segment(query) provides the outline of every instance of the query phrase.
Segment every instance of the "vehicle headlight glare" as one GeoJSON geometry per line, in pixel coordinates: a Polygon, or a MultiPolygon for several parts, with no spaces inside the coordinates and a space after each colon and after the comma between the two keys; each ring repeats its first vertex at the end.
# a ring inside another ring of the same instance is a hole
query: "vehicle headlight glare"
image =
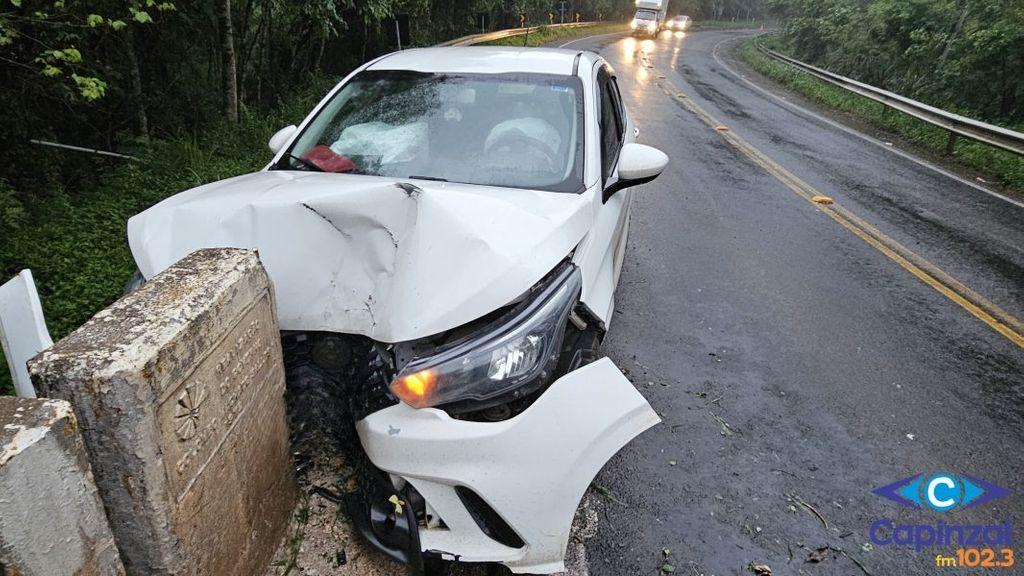
{"type": "Polygon", "coordinates": [[[401,369],[391,384],[391,390],[402,401],[415,408],[437,406],[464,401],[486,401],[510,394],[514,396],[523,394],[541,387],[550,377],[557,360],[569,315],[579,296],[582,284],[580,273],[575,266],[567,265],[506,317],[455,344],[440,348],[432,355],[413,359],[401,369]]]}

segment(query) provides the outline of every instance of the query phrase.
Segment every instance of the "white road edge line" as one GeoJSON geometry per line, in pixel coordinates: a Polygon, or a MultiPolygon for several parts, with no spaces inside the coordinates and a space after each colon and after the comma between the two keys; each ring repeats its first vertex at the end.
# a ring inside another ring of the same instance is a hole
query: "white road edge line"
{"type": "MultiPolygon", "coordinates": [[[[942,175],[1021,208],[1024,208],[1024,202],[1019,201],[1000,193],[989,189],[938,166],[894,147],[861,132],[825,117],[790,101],[758,85],[726,64],[719,56],[719,48],[727,42],[735,40],[737,38],[727,38],[716,44],[712,50],[712,56],[719,65],[755,90],[771,98],[792,109],[829,125],[848,134],[852,135],[942,175]]],[[[741,36],[746,38],[751,36],[741,36]]]]}

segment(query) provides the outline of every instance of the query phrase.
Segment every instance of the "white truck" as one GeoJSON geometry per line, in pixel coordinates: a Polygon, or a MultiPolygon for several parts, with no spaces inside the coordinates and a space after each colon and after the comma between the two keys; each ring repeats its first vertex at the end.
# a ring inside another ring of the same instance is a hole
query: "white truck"
{"type": "Polygon", "coordinates": [[[637,10],[631,24],[631,32],[633,36],[647,35],[655,38],[665,26],[668,6],[668,0],[636,0],[636,6],[637,10]]]}

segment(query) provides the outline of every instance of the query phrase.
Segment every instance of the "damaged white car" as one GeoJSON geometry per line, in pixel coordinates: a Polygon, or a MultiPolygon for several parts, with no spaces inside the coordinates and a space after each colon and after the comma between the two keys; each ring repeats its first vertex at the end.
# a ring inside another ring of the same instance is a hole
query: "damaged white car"
{"type": "Polygon", "coordinates": [[[518,573],[560,572],[575,510],[594,475],[624,445],[660,419],[610,359],[598,357],[597,348],[612,318],[615,290],[626,246],[632,187],[656,178],[669,161],[661,151],[639,144],[610,67],[595,53],[564,50],[468,47],[409,50],[378,58],[345,77],[301,124],[280,130],[269,142],[275,156],[264,170],[195,188],[165,200],[128,221],[129,244],[143,278],[149,278],[193,251],[205,247],[255,247],[275,286],[291,396],[306,409],[354,427],[364,462],[359,494],[350,500],[349,512],[372,544],[421,571],[433,561],[498,562],[518,573]]]}

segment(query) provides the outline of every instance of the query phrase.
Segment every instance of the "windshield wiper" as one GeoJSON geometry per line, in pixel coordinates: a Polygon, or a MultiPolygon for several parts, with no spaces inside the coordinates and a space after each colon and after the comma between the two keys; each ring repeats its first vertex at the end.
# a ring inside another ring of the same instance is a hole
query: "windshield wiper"
{"type": "Polygon", "coordinates": [[[319,172],[325,172],[325,170],[319,166],[311,162],[300,157],[296,156],[292,154],[286,153],[282,158],[282,160],[286,159],[290,159],[307,168],[314,171],[319,172]]]}
{"type": "Polygon", "coordinates": [[[430,176],[411,175],[407,177],[410,179],[428,180],[432,181],[449,182],[446,178],[430,176]]]}

